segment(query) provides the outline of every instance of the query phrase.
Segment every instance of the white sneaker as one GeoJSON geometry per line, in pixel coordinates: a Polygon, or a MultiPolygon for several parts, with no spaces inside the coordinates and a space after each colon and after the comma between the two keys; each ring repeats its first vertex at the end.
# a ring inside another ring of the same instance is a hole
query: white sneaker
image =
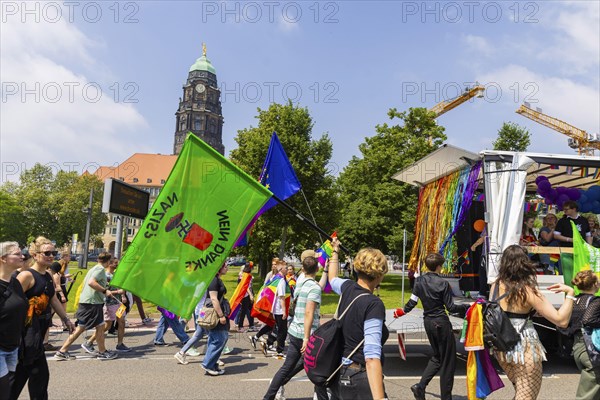
{"type": "Polygon", "coordinates": [[[284,395],[285,391],[285,387],[283,386],[281,386],[278,391],[275,397],[275,400],[286,400],[285,396],[284,395]]]}
{"type": "Polygon", "coordinates": [[[200,356],[200,352],[195,348],[191,347],[186,353],[187,356],[195,357],[200,356]]]}
{"type": "Polygon", "coordinates": [[[218,367],[224,367],[225,363],[219,359],[217,362],[218,367]]]}
{"type": "Polygon", "coordinates": [[[179,363],[183,365],[187,365],[189,363],[186,358],[186,354],[180,353],[182,352],[177,352],[174,356],[174,357],[178,362],[179,363]]]}

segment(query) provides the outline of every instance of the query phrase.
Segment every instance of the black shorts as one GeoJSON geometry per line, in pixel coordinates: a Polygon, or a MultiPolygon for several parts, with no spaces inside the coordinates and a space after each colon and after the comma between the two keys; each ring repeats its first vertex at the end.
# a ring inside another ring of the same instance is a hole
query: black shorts
{"type": "Polygon", "coordinates": [[[104,317],[103,304],[92,304],[80,303],[76,313],[74,314],[79,326],[83,326],[87,329],[92,329],[104,323],[104,317]]]}

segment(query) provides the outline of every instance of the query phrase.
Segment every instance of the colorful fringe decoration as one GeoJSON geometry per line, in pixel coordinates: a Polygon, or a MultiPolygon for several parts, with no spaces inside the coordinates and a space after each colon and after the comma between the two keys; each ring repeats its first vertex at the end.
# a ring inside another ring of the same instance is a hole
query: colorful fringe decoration
{"type": "MultiPolygon", "coordinates": [[[[269,326],[274,326],[275,322],[273,312],[275,305],[277,287],[280,281],[285,279],[282,275],[277,274],[262,286],[256,299],[252,310],[251,315],[269,326]]],[[[289,286],[286,282],[285,288],[286,286],[285,304],[286,308],[289,308],[291,293],[289,286]]]]}
{"type": "Polygon", "coordinates": [[[251,273],[243,272],[241,279],[236,288],[233,294],[230,299],[231,311],[228,319],[234,320],[238,313],[241,308],[241,301],[245,296],[247,292],[249,286],[252,279],[251,273]]]}
{"type": "Polygon", "coordinates": [[[464,322],[460,341],[465,344],[465,348],[468,352],[467,365],[467,394],[468,400],[485,399],[493,392],[505,386],[492,364],[488,351],[485,350],[483,339],[483,326],[482,303],[478,301],[471,306],[468,310],[464,322]]]}
{"type": "Polygon", "coordinates": [[[478,180],[482,164],[478,162],[472,166],[468,166],[428,184],[420,190],[417,212],[415,238],[409,262],[409,269],[416,271],[420,265],[424,265],[424,260],[427,254],[433,252],[439,252],[446,258],[447,262],[442,272],[446,273],[452,272],[451,265],[456,253],[456,244],[453,238],[465,221],[478,185],[478,180]]]}

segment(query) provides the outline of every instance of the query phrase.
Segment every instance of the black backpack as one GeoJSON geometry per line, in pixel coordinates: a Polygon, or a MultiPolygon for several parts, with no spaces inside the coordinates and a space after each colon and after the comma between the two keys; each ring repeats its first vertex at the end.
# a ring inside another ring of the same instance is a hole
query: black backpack
{"type": "Polygon", "coordinates": [[[500,306],[499,301],[507,296],[508,292],[497,298],[499,285],[497,282],[492,297],[496,300],[491,300],[485,303],[482,310],[484,327],[483,332],[483,340],[486,347],[499,351],[504,352],[512,350],[520,340],[520,333],[515,329],[506,313],[500,306]]]}
{"type": "MultiPolygon", "coordinates": [[[[341,320],[358,298],[362,296],[368,295],[368,293],[363,293],[354,298],[341,315],[337,317],[342,299],[341,295],[336,312],[332,320],[329,321],[317,328],[310,337],[305,350],[304,359],[304,368],[307,376],[314,385],[322,387],[328,387],[333,383],[342,366],[341,360],[343,356],[344,340],[341,320]]],[[[355,348],[348,357],[349,358],[363,345],[364,338],[355,348]]]]}

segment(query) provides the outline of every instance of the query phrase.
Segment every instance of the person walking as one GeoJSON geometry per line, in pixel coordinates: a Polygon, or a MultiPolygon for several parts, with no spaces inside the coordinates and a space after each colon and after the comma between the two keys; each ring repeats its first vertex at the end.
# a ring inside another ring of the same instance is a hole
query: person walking
{"type": "Polygon", "coordinates": [[[208,287],[208,296],[206,300],[205,306],[212,306],[216,312],[219,319],[218,323],[216,327],[208,331],[208,336],[206,350],[204,359],[202,363],[202,367],[205,371],[207,375],[214,376],[224,375],[225,370],[218,367],[218,360],[228,340],[229,321],[228,316],[230,311],[225,296],[227,290],[221,278],[228,270],[228,266],[225,262],[217,273],[217,274],[208,287]]]}
{"type": "Polygon", "coordinates": [[[25,320],[28,307],[28,301],[18,280],[12,274],[23,265],[23,255],[17,242],[0,242],[0,400],[8,400],[12,387],[18,362],[18,354],[23,332],[25,328],[25,320]]]}
{"type": "Polygon", "coordinates": [[[275,320],[276,339],[273,335],[269,335],[267,341],[261,344],[263,352],[265,356],[275,356],[281,359],[285,357],[284,351],[285,341],[288,329],[287,322],[289,302],[289,286],[285,276],[287,266],[284,260],[279,260],[277,266],[277,274],[272,279],[279,279],[276,289],[273,311],[273,316],[275,320]],[[276,347],[273,347],[275,340],[277,341],[276,347]]]}
{"type": "MultiPolygon", "coordinates": [[[[119,262],[117,258],[112,258],[108,264],[108,268],[105,270],[107,278],[108,289],[114,296],[106,296],[104,307],[104,316],[105,324],[104,333],[108,332],[114,324],[117,324],[117,344],[115,348],[116,352],[129,352],[132,350],[124,344],[125,326],[125,312],[118,318],[117,311],[121,305],[127,303],[126,291],[110,285],[112,279],[119,262]]],[[[94,343],[96,339],[96,332],[94,332],[90,338],[81,345],[87,353],[93,354],[95,351],[94,343]]]]}
{"type": "Polygon", "coordinates": [[[456,366],[456,342],[453,332],[453,328],[447,313],[456,313],[464,315],[470,305],[456,305],[453,301],[452,291],[449,283],[439,275],[445,262],[444,257],[438,253],[429,253],[425,259],[425,266],[429,272],[417,278],[410,299],[404,308],[398,308],[394,313],[395,318],[400,317],[409,312],[421,301],[423,307],[424,325],[428,339],[433,351],[433,355],[429,360],[421,378],[420,382],[410,387],[416,400],[425,400],[425,389],[436,374],[440,373],[440,394],[442,400],[451,400],[456,366]]]}
{"type": "Polygon", "coordinates": [[[568,325],[573,308],[574,290],[569,286],[562,284],[555,284],[547,288],[555,293],[566,292],[566,299],[559,309],[555,309],[548,299],[540,293],[537,283],[536,266],[531,262],[525,249],[517,245],[511,245],[502,253],[497,279],[491,286],[492,300],[497,298],[507,293],[506,297],[500,300],[499,304],[506,313],[516,331],[520,333],[520,340],[513,349],[505,352],[493,351],[495,357],[514,387],[516,400],[537,399],[542,383],[542,362],[546,360],[545,351],[531,320],[531,316],[536,312],[558,327],[564,328],[568,325]]]}
{"type": "Polygon", "coordinates": [[[17,277],[29,302],[26,320],[26,327],[21,346],[21,356],[15,372],[15,377],[10,397],[16,400],[27,383],[30,399],[48,399],[48,387],[50,375],[43,345],[44,335],[51,323],[51,312],[53,308],[71,332],[75,329],[55,294],[52,278],[47,270],[54,260],[57,252],[51,241],[44,237],[39,236],[30,246],[29,251],[34,260],[33,266],[18,273],[17,277]]]}
{"type": "Polygon", "coordinates": [[[84,286],[81,292],[80,297],[79,305],[75,315],[78,325],[74,332],[67,338],[59,350],[55,353],[54,358],[59,361],[72,360],[76,358],[68,350],[72,343],[84,332],[89,329],[95,329],[95,337],[98,347],[99,353],[93,348],[87,347],[85,342],[81,346],[84,350],[99,359],[107,360],[116,358],[118,353],[108,351],[105,346],[105,336],[104,332],[105,328],[104,311],[103,309],[106,297],[111,297],[116,294],[108,289],[108,282],[106,271],[113,256],[107,252],[103,252],[98,255],[98,264],[89,270],[82,284],[84,286]]]}
{"type": "Polygon", "coordinates": [[[596,400],[600,399],[600,367],[594,367],[591,362],[583,339],[582,328],[600,328],[600,298],[594,295],[600,288],[600,280],[592,270],[580,271],[572,280],[572,284],[576,286],[580,291],[575,300],[569,325],[565,330],[561,330],[561,333],[573,336],[573,356],[578,369],[581,371],[579,383],[576,392],[576,400],[596,400]]]}
{"type": "Polygon", "coordinates": [[[342,321],[344,336],[342,366],[337,383],[333,384],[332,389],[334,396],[343,400],[352,399],[381,399],[386,398],[383,376],[383,354],[382,349],[389,336],[389,332],[384,323],[385,319],[385,307],[381,299],[373,294],[375,287],[381,283],[388,269],[386,256],[379,250],[371,248],[360,249],[354,260],[353,266],[357,276],[356,282],[338,277],[339,265],[338,253],[340,245],[338,238],[333,238],[332,244],[333,252],[329,261],[328,278],[333,291],[342,296],[337,311],[342,314],[355,299],[354,305],[348,310],[342,321]],[[353,355],[349,356],[364,338],[364,342],[353,355]]]}
{"type": "MultiPolygon", "coordinates": [[[[294,376],[304,368],[303,356],[310,336],[319,325],[322,287],[327,279],[327,270],[325,270],[320,283],[316,283],[316,276],[319,266],[318,261],[313,257],[306,257],[302,262],[302,266],[304,277],[296,287],[294,297],[296,302],[294,315],[288,331],[290,336],[289,345],[284,363],[275,375],[265,395],[263,400],[274,400],[278,394],[280,399],[283,395],[282,387],[294,376]]],[[[328,400],[326,388],[315,386],[315,390],[318,400],[328,400]]]]}

